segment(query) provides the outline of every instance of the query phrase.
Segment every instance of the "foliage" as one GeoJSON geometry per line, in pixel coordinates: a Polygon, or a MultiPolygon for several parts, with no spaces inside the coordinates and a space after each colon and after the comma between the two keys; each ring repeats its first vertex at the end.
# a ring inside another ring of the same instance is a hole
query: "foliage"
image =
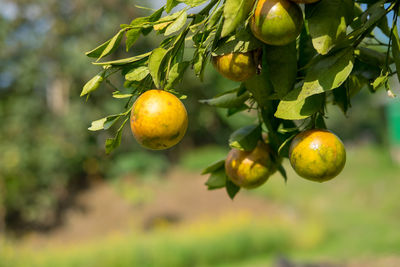
{"type": "MultiPolygon", "coordinates": [[[[88,180],[103,175],[105,166],[99,163],[104,156],[96,137],[87,133],[87,121],[101,112],[89,102],[87,106],[76,100],[79,86],[94,73],[85,67],[86,61],[81,55],[80,51],[87,48],[101,35],[109,35],[114,28],[109,25],[126,16],[132,17],[136,11],[132,8],[122,8],[129,2],[124,0],[106,1],[86,1],[42,0],[40,1],[2,1],[0,13],[0,61],[0,119],[2,123],[0,130],[0,146],[2,150],[0,157],[0,232],[4,219],[8,229],[25,230],[29,226],[45,229],[59,223],[60,211],[68,204],[71,197],[77,188],[84,188],[88,180]]],[[[103,111],[111,112],[116,109],[109,101],[103,101],[99,98],[96,103],[101,103],[103,111]]]]}
{"type": "MultiPolygon", "coordinates": [[[[128,114],[136,97],[145,91],[154,88],[163,89],[178,94],[173,89],[182,79],[189,66],[200,79],[204,81],[204,71],[210,57],[230,53],[242,53],[251,52],[259,63],[259,74],[242,83],[238,88],[201,102],[208,105],[227,109],[229,115],[248,111],[257,116],[257,127],[268,133],[268,138],[276,158],[288,157],[288,146],[295,133],[314,127],[326,128],[324,120],[327,105],[333,103],[347,113],[351,98],[362,89],[369,89],[372,93],[384,87],[390,96],[394,95],[389,87],[388,78],[396,74],[396,66],[400,65],[398,32],[396,26],[399,7],[399,2],[383,0],[378,1],[322,0],[316,3],[304,5],[305,25],[295,43],[281,46],[272,46],[263,44],[252,36],[249,29],[249,22],[253,15],[254,1],[215,0],[205,1],[169,1],[164,6],[149,16],[134,19],[130,24],[122,24],[121,28],[113,38],[85,54],[96,59],[94,64],[102,66],[101,77],[96,76],[85,85],[82,95],[89,95],[98,89],[103,77],[119,72],[126,78],[123,92],[115,91],[114,97],[127,99],[125,104],[126,110],[124,114],[128,114]],[[104,57],[110,54],[122,44],[122,35],[126,36],[125,46],[127,51],[132,48],[139,35],[145,36],[153,31],[164,37],[158,48],[143,54],[111,61],[99,61],[104,57]],[[378,27],[386,37],[384,42],[376,37],[373,32],[378,27]],[[172,8],[181,2],[187,5],[181,9],[171,14],[172,8]],[[191,8],[202,7],[198,13],[190,13],[191,8]],[[388,25],[387,16],[391,16],[393,20],[388,25]]],[[[248,150],[250,145],[261,139],[261,135],[244,128],[233,134],[229,142],[232,147],[248,150]],[[247,145],[241,147],[241,142],[247,145]]],[[[224,173],[223,164],[217,163],[202,173],[211,173],[211,180],[224,173]]],[[[232,198],[239,189],[234,186],[227,180],[226,185],[229,194],[232,198]]],[[[94,130],[107,129],[108,117],[102,120],[94,130]]],[[[286,171],[280,165],[279,170],[286,180],[286,171]]],[[[226,175],[221,175],[219,179],[226,179],[226,175]]],[[[122,126],[115,137],[118,138],[122,126]]]]}

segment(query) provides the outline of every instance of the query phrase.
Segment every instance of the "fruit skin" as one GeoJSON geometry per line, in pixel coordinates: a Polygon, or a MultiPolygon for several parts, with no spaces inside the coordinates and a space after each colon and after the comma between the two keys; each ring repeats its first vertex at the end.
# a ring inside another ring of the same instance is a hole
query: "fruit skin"
{"type": "Polygon", "coordinates": [[[346,161],[346,150],[341,140],[333,133],[327,130],[317,129],[305,131],[299,134],[292,140],[289,152],[290,163],[298,175],[306,179],[319,182],[322,182],[330,180],[337,176],[344,168],[346,161]]]}
{"type": "Polygon", "coordinates": [[[301,3],[306,4],[314,3],[319,1],[321,0],[290,0],[293,2],[301,4],[301,3]]]}
{"type": "Polygon", "coordinates": [[[260,40],[267,44],[274,45],[285,45],[295,40],[301,31],[303,23],[303,16],[302,11],[298,4],[295,3],[288,0],[260,0],[257,4],[254,15],[251,17],[250,25],[253,35],[260,40]]]}
{"type": "Polygon", "coordinates": [[[247,80],[256,74],[256,65],[253,56],[252,52],[241,53],[237,52],[238,53],[231,53],[219,56],[213,56],[212,61],[214,66],[220,74],[229,79],[235,81],[239,82],[247,80]]]}
{"type": "Polygon", "coordinates": [[[229,152],[225,162],[225,166],[226,174],[233,183],[240,187],[250,189],[258,187],[265,183],[268,179],[276,170],[276,164],[272,160],[271,155],[272,151],[270,147],[263,142],[259,142],[255,149],[252,151],[242,151],[237,149],[233,149],[229,152]]]}
{"type": "Polygon", "coordinates": [[[138,97],[134,104],[131,112],[130,123],[132,132],[136,140],[144,147],[154,150],[160,150],[169,148],[177,144],[182,139],[186,132],[188,124],[188,120],[186,108],[178,98],[171,93],[161,90],[149,90],[138,97]]]}

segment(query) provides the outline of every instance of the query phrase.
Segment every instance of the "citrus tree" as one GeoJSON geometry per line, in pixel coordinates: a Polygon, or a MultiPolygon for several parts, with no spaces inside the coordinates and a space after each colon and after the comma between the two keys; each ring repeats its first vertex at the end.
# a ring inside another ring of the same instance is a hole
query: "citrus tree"
{"type": "Polygon", "coordinates": [[[289,158],[292,166],[299,175],[310,180],[320,182],[327,181],[338,175],[345,165],[346,155],[344,145],[338,137],[327,129],[325,124],[327,105],[334,104],[346,113],[351,106],[351,98],[363,89],[372,92],[385,88],[389,97],[395,97],[388,84],[389,77],[396,75],[400,78],[396,70],[400,65],[400,43],[397,26],[400,2],[385,0],[319,0],[168,0],[164,6],[147,17],[134,18],[130,24],[122,24],[114,37],[85,54],[97,60],[93,63],[101,68],[100,72],[84,86],[81,96],[89,96],[113,75],[119,72],[126,80],[121,88],[115,87],[112,97],[124,100],[121,105],[124,111],[92,122],[90,131],[107,130],[115,124],[119,125],[115,137],[106,140],[105,149],[108,154],[120,145],[122,130],[129,120],[134,137],[143,147],[156,150],[168,148],[178,143],[184,136],[188,123],[186,109],[180,100],[187,97],[174,90],[188,70],[194,72],[199,79],[203,79],[206,65],[211,63],[222,76],[239,83],[237,87],[213,98],[199,100],[202,104],[226,109],[229,116],[243,111],[252,114],[256,122],[233,132],[228,141],[231,149],[226,158],[205,169],[203,174],[211,174],[206,184],[210,190],[225,188],[232,199],[242,188],[254,188],[264,184],[274,172],[279,171],[286,181],[287,176],[282,164],[282,158],[289,158]],[[102,60],[121,46],[129,52],[141,36],[148,36],[152,31],[162,37],[158,47],[146,53],[108,61],[102,60]],[[380,29],[380,36],[376,37],[375,28],[380,29]]]}

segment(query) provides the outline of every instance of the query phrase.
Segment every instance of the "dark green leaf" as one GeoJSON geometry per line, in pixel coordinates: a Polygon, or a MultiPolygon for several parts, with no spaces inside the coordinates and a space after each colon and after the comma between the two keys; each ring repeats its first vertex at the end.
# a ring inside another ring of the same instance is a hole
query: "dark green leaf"
{"type": "Polygon", "coordinates": [[[282,164],[278,164],[277,168],[279,173],[281,174],[284,179],[284,180],[286,183],[288,179],[286,171],[282,164]]]}
{"type": "Polygon", "coordinates": [[[209,178],[205,184],[206,185],[208,186],[208,190],[212,190],[222,188],[226,186],[226,180],[228,179],[224,168],[220,169],[218,171],[212,172],[209,178]]]}
{"type": "Polygon", "coordinates": [[[223,168],[224,168],[225,160],[221,160],[211,165],[202,171],[201,175],[212,173],[217,171],[223,168]]]}
{"type": "Polygon", "coordinates": [[[262,47],[262,43],[255,38],[246,30],[242,30],[227,39],[222,39],[220,43],[221,43],[216,49],[213,53],[214,56],[218,55],[222,55],[229,54],[235,52],[240,52],[242,53],[249,52],[262,47]]]}
{"type": "Polygon", "coordinates": [[[198,102],[212,106],[223,108],[229,108],[238,107],[242,106],[245,102],[250,96],[247,92],[242,94],[238,97],[238,89],[235,89],[235,90],[227,92],[214,98],[205,100],[201,100],[198,102]]]}
{"type": "Polygon", "coordinates": [[[240,190],[240,189],[241,188],[236,185],[228,178],[226,181],[226,190],[230,198],[233,200],[236,195],[240,190]]]}
{"type": "Polygon", "coordinates": [[[278,96],[282,98],[290,92],[293,88],[296,81],[297,71],[297,56],[296,41],[289,44],[282,46],[267,46],[265,50],[266,64],[270,79],[274,89],[278,96]]]}
{"type": "Polygon", "coordinates": [[[251,126],[246,126],[236,131],[231,135],[229,139],[229,143],[230,147],[235,148],[240,150],[251,151],[256,147],[259,140],[261,140],[261,126],[259,125],[249,125],[251,126]]]}
{"type": "Polygon", "coordinates": [[[346,36],[347,25],[351,23],[353,19],[354,3],[352,0],[322,0],[314,4],[306,5],[305,10],[306,18],[308,22],[308,25],[314,47],[320,54],[324,55],[328,53],[334,46],[336,44],[346,36]]]}

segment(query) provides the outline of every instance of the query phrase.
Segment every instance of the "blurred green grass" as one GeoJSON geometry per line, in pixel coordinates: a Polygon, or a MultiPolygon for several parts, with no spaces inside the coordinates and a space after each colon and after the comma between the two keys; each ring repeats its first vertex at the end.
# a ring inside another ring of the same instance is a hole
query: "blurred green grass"
{"type": "MultiPolygon", "coordinates": [[[[22,247],[8,242],[0,243],[0,266],[14,267],[23,266],[184,266],[270,266],[278,255],[284,255],[296,260],[317,261],[325,260],[337,262],[360,258],[377,258],[389,255],[400,256],[400,203],[398,199],[400,192],[400,167],[392,162],[385,148],[369,146],[348,149],[348,162],[342,174],[330,182],[321,184],[307,181],[296,176],[286,161],[289,179],[287,185],[279,175],[274,175],[266,184],[257,190],[240,192],[263,198],[271,205],[279,210],[278,214],[261,214],[256,218],[248,214],[224,214],[212,221],[201,221],[188,225],[171,227],[146,233],[133,233],[111,237],[105,237],[103,241],[89,244],[80,244],[73,247],[57,247],[34,250],[22,247]]],[[[223,155],[224,148],[205,148],[200,151],[193,151],[185,157],[181,163],[182,168],[198,170],[223,155]]]]}

